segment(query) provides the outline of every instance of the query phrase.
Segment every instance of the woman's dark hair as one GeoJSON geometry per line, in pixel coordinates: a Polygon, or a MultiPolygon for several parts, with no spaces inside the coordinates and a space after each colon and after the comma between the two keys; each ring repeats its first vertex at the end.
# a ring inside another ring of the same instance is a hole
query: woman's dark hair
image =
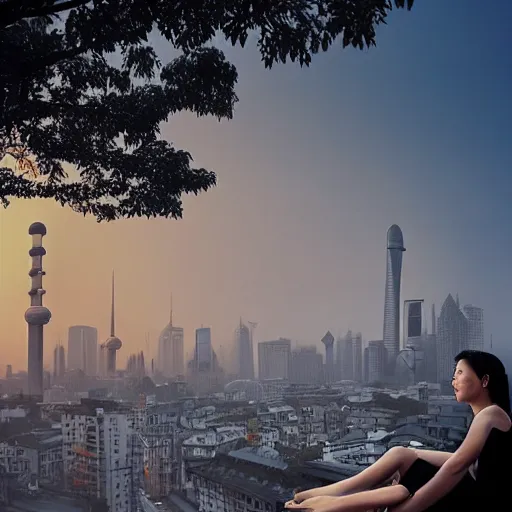
{"type": "Polygon", "coordinates": [[[510,396],[509,382],[504,365],[498,357],[490,353],[474,350],[466,350],[459,353],[455,358],[456,363],[462,360],[466,361],[480,380],[487,374],[489,380],[488,385],[488,390],[491,401],[503,409],[509,415],[511,415],[510,396]]]}

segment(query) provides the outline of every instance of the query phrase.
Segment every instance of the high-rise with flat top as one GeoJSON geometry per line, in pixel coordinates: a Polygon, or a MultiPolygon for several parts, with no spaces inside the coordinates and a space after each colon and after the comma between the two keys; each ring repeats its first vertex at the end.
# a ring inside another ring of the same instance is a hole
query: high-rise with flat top
{"type": "Polygon", "coordinates": [[[462,310],[468,321],[468,329],[466,346],[465,348],[473,350],[484,350],[484,324],[483,309],[473,305],[465,305],[462,310]]]}
{"type": "Polygon", "coordinates": [[[387,351],[387,374],[391,373],[394,369],[395,362],[400,348],[400,293],[402,261],[403,253],[405,250],[402,232],[398,225],[392,225],[387,232],[387,255],[386,276],[383,331],[383,339],[384,345],[387,351]]]}
{"type": "Polygon", "coordinates": [[[280,338],[279,340],[262,342],[258,343],[258,376],[259,380],[278,379],[288,380],[291,361],[291,341],[288,339],[280,338]]]}
{"type": "Polygon", "coordinates": [[[76,325],[69,327],[68,334],[67,366],[68,370],[81,370],[87,375],[92,376],[96,376],[98,372],[98,333],[95,327],[83,325],[76,325]]]}

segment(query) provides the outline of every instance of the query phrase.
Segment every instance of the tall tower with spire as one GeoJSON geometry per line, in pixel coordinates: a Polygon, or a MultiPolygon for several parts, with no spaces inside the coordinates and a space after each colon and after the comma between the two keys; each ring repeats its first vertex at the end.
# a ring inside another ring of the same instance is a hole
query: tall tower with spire
{"type": "Polygon", "coordinates": [[[111,292],[111,318],[110,337],[115,337],[115,276],[114,271],[112,271],[111,292]]]}
{"type": "Polygon", "coordinates": [[[32,266],[29,272],[32,281],[29,293],[30,299],[30,305],[25,314],[25,319],[28,325],[28,388],[30,396],[42,396],[44,391],[43,386],[43,327],[48,323],[51,318],[51,314],[49,310],[43,306],[43,296],[46,292],[43,287],[42,279],[45,274],[42,267],[42,260],[46,252],[43,246],[43,238],[47,232],[45,225],[39,222],[35,222],[29,228],[29,235],[32,236],[32,247],[28,253],[32,259],[32,266]]]}
{"type": "Polygon", "coordinates": [[[110,337],[105,341],[106,359],[106,372],[108,376],[114,376],[116,373],[116,358],[117,352],[122,346],[122,342],[115,334],[115,276],[113,270],[112,275],[112,287],[111,291],[112,295],[111,304],[111,320],[110,337]]]}
{"type": "Polygon", "coordinates": [[[383,339],[387,354],[388,361],[387,370],[388,375],[393,373],[400,345],[400,298],[401,276],[403,252],[405,251],[403,236],[400,226],[392,225],[387,232],[387,258],[384,313],[383,339]]]}
{"type": "Polygon", "coordinates": [[[173,296],[171,292],[170,297],[169,322],[167,326],[162,331],[159,337],[158,344],[158,348],[157,367],[160,373],[165,377],[176,378],[185,374],[184,363],[184,333],[183,328],[178,327],[173,324],[173,296]]]}

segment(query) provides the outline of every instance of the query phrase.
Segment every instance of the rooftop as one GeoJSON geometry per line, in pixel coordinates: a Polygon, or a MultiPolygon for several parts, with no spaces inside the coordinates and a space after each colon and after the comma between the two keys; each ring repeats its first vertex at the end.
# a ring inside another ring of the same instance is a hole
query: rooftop
{"type": "Polygon", "coordinates": [[[307,478],[302,477],[301,474],[287,468],[279,468],[261,464],[260,459],[256,463],[247,459],[251,456],[243,458],[230,455],[218,454],[212,462],[188,470],[188,472],[208,479],[220,483],[227,488],[233,489],[243,493],[249,492],[263,500],[271,502],[284,502],[290,498],[295,488],[316,485],[320,485],[320,482],[311,481],[311,477],[307,478]]]}
{"type": "Polygon", "coordinates": [[[240,427],[233,427],[229,429],[223,429],[220,431],[211,431],[200,434],[193,435],[183,442],[183,446],[215,446],[233,441],[245,437],[245,429],[240,427]]]}
{"type": "Polygon", "coordinates": [[[267,447],[253,448],[255,447],[247,447],[229,452],[229,456],[234,457],[232,458],[243,460],[264,466],[284,470],[288,468],[288,464],[280,458],[279,452],[271,448],[267,447]]]}
{"type": "Polygon", "coordinates": [[[5,440],[6,443],[12,446],[20,446],[44,451],[53,448],[62,446],[62,436],[61,432],[54,429],[48,429],[43,431],[35,431],[12,436],[5,440]]]}
{"type": "Polygon", "coordinates": [[[97,416],[100,410],[104,413],[127,413],[133,410],[133,404],[130,404],[112,400],[105,400],[82,398],[80,403],[72,404],[56,404],[55,407],[65,414],[89,416],[97,416]]]}

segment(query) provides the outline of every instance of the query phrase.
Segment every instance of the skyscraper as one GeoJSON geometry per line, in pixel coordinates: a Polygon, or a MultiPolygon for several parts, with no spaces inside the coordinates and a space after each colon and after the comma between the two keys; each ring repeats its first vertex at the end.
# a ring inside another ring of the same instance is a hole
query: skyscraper
{"type": "Polygon", "coordinates": [[[63,376],[65,372],[65,351],[63,346],[59,342],[54,349],[53,373],[54,380],[63,376]]]}
{"type": "Polygon", "coordinates": [[[98,372],[98,333],[95,327],[83,325],[77,325],[69,327],[68,334],[67,366],[68,370],[81,370],[87,375],[92,376],[96,376],[98,372]]]}
{"type": "Polygon", "coordinates": [[[405,300],[404,303],[403,326],[403,342],[401,348],[404,349],[411,346],[417,349],[419,349],[421,345],[425,331],[424,320],[424,299],[416,299],[414,300],[405,300]]]}
{"type": "Polygon", "coordinates": [[[30,299],[30,306],[25,313],[25,319],[28,325],[28,386],[29,394],[33,396],[42,396],[44,391],[43,380],[43,328],[49,321],[51,317],[51,313],[47,308],[43,306],[43,296],[46,292],[43,288],[42,278],[45,274],[42,268],[42,259],[46,252],[42,244],[43,238],[47,232],[45,225],[39,222],[35,222],[29,228],[29,233],[32,237],[32,247],[28,253],[32,259],[32,266],[29,272],[32,281],[29,293],[30,299]]]}
{"type": "Polygon", "coordinates": [[[340,351],[341,369],[341,380],[347,380],[362,381],[363,364],[362,361],[362,337],[361,333],[353,334],[351,330],[349,330],[344,339],[339,342],[338,349],[340,351]]]}
{"type": "Polygon", "coordinates": [[[289,380],[291,384],[308,385],[312,384],[317,385],[321,384],[323,379],[323,371],[322,373],[323,360],[322,355],[318,353],[315,346],[309,347],[299,347],[291,352],[291,362],[289,376],[289,380]]]}
{"type": "Polygon", "coordinates": [[[437,382],[437,321],[434,304],[431,305],[431,322],[430,333],[424,336],[423,348],[424,354],[425,380],[430,383],[434,383],[437,382]]]}
{"type": "Polygon", "coordinates": [[[249,328],[243,323],[240,317],[240,322],[238,327],[235,332],[235,340],[238,358],[238,377],[241,379],[248,379],[250,380],[254,379],[254,368],[253,347],[251,334],[249,328]]]}
{"type": "Polygon", "coordinates": [[[352,353],[353,375],[353,380],[358,382],[362,382],[363,378],[363,353],[362,334],[358,331],[352,339],[352,353]]]}
{"type": "Polygon", "coordinates": [[[403,385],[425,381],[427,377],[427,370],[426,368],[427,358],[432,365],[431,355],[425,353],[432,349],[427,334],[425,318],[424,299],[404,300],[403,329],[403,340],[402,349],[397,358],[397,365],[401,365],[400,372],[397,366],[395,376],[398,382],[403,385]]]}
{"type": "Polygon", "coordinates": [[[327,384],[331,384],[334,380],[334,338],[331,332],[327,330],[327,332],[321,340],[325,347],[325,372],[324,379],[327,384]]]}
{"type": "Polygon", "coordinates": [[[216,392],[225,384],[224,379],[224,371],[220,365],[212,345],[211,328],[203,328],[196,329],[196,337],[194,354],[193,358],[188,364],[189,375],[188,376],[189,380],[197,394],[216,392]]]}
{"type": "Polygon", "coordinates": [[[196,329],[195,358],[195,365],[198,370],[212,370],[213,352],[211,338],[211,328],[203,328],[196,329]]]}
{"type": "Polygon", "coordinates": [[[388,374],[393,371],[400,346],[400,293],[402,261],[403,253],[405,250],[402,231],[397,225],[392,225],[387,232],[387,258],[384,315],[383,337],[384,345],[387,351],[388,363],[388,374]]]}
{"type": "Polygon", "coordinates": [[[335,343],[335,352],[334,377],[334,381],[343,380],[343,360],[345,349],[345,339],[339,336],[338,336],[335,343]]]}
{"type": "Polygon", "coordinates": [[[174,378],[185,375],[184,364],[184,329],[173,325],[173,318],[172,297],[171,302],[169,321],[168,325],[162,331],[159,337],[158,346],[158,368],[162,376],[174,378]]]}
{"type": "Polygon", "coordinates": [[[374,340],[368,342],[368,346],[364,349],[364,379],[366,383],[370,383],[380,382],[384,375],[384,371],[387,360],[386,351],[382,340],[374,340]]]}
{"type": "Polygon", "coordinates": [[[279,379],[288,380],[289,376],[291,360],[291,341],[288,339],[280,338],[279,340],[263,342],[258,343],[258,376],[259,380],[274,379],[279,379]]]}
{"type": "Polygon", "coordinates": [[[438,371],[437,380],[441,385],[443,392],[451,392],[451,381],[455,364],[454,357],[462,350],[467,348],[466,343],[468,328],[468,320],[459,307],[451,294],[449,294],[442,306],[437,325],[437,369],[438,371]]]}
{"type": "Polygon", "coordinates": [[[484,322],[483,309],[472,305],[466,305],[463,307],[463,311],[468,321],[468,331],[467,342],[465,348],[473,350],[484,350],[484,322]]]}

